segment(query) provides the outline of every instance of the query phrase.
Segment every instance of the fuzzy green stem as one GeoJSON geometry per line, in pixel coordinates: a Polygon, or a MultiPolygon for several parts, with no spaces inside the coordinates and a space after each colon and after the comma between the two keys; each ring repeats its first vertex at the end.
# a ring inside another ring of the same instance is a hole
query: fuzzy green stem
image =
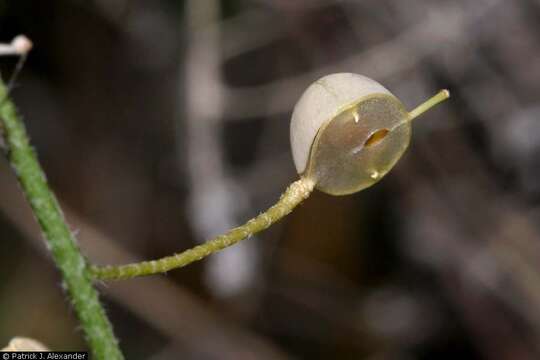
{"type": "Polygon", "coordinates": [[[141,262],[117,266],[92,266],[91,271],[94,277],[106,280],[118,280],[161,273],[177,268],[185,266],[189,264],[237,243],[244,239],[264,230],[290,213],[293,209],[310,195],[314,188],[315,184],[311,179],[306,178],[302,178],[290,185],[282,195],[277,203],[264,212],[242,225],[214,238],[205,243],[180,253],[155,260],[141,262]]]}
{"type": "Polygon", "coordinates": [[[409,121],[411,121],[425,112],[439,103],[449,98],[450,96],[450,92],[444,88],[435,95],[418,106],[409,113],[409,121]]]}
{"type": "Polygon", "coordinates": [[[48,186],[46,179],[35,154],[29,143],[28,137],[23,123],[17,114],[15,106],[8,97],[6,85],[0,79],[0,122],[3,126],[4,138],[8,149],[7,156],[18,178],[23,191],[38,221],[45,238],[48,249],[51,251],[54,262],[62,274],[64,287],[81,323],[87,341],[88,341],[94,359],[112,360],[123,359],[110,323],[99,301],[98,294],[93,286],[88,267],[64,218],[63,214],[53,193],[48,186]]]}

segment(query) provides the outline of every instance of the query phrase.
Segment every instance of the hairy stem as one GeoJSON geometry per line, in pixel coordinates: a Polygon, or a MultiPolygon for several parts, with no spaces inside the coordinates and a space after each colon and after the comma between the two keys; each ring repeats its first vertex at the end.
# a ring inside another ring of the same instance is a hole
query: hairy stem
{"type": "Polygon", "coordinates": [[[209,255],[235,244],[248,237],[266,229],[279,220],[288,214],[299,204],[308,197],[314,188],[315,184],[311,179],[305,178],[301,178],[290,185],[282,195],[277,203],[264,212],[247,222],[243,225],[233,229],[205,243],[180,253],[155,260],[141,262],[117,266],[92,266],[91,271],[94,277],[101,279],[114,280],[126,279],[141,276],[163,273],[173,269],[185,266],[193,262],[200,260],[209,255]]]}
{"type": "Polygon", "coordinates": [[[94,359],[112,360],[123,359],[110,323],[99,301],[98,294],[93,286],[88,267],[64,218],[63,214],[55,197],[48,185],[46,179],[35,154],[29,143],[28,137],[23,123],[17,114],[15,106],[8,97],[6,85],[0,80],[0,122],[3,126],[4,137],[7,148],[7,157],[18,178],[23,191],[43,232],[48,248],[51,252],[54,262],[62,274],[64,287],[81,323],[87,341],[88,341],[94,359]]]}

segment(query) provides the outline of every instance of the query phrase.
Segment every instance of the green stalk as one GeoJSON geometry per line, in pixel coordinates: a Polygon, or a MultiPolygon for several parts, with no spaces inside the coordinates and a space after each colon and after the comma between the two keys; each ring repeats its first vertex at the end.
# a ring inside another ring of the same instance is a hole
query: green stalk
{"type": "Polygon", "coordinates": [[[99,266],[92,266],[91,270],[94,277],[105,280],[118,280],[167,272],[169,270],[185,266],[223,249],[266,229],[290,213],[293,209],[310,195],[314,188],[315,184],[313,180],[306,178],[301,178],[290,185],[282,195],[277,203],[264,212],[242,225],[214,238],[205,243],[183,252],[155,260],[116,266],[117,265],[99,266]]]}
{"type": "Polygon", "coordinates": [[[45,238],[47,247],[51,251],[54,262],[62,274],[64,287],[80,321],[88,344],[95,359],[111,360],[124,359],[110,323],[99,301],[98,294],[93,285],[88,267],[64,218],[63,214],[55,197],[48,185],[46,179],[35,154],[29,143],[28,137],[23,123],[17,114],[15,106],[8,97],[7,87],[0,78],[0,124],[3,128],[5,142],[8,148],[7,157],[19,180],[22,189],[38,221],[45,238]]]}

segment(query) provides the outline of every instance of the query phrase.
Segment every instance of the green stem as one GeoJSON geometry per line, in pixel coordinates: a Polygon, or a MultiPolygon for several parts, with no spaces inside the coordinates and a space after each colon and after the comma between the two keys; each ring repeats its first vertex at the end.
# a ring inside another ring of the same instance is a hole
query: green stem
{"type": "Polygon", "coordinates": [[[62,275],[64,286],[80,321],[85,335],[95,359],[112,360],[123,359],[110,323],[99,301],[98,294],[94,288],[87,264],[78,247],[75,240],[66,223],[62,212],[54,195],[48,186],[46,179],[35,154],[30,145],[24,125],[18,116],[14,105],[8,97],[6,85],[0,79],[0,122],[3,126],[5,141],[8,148],[8,158],[18,178],[23,191],[32,208],[44,234],[48,248],[51,252],[55,263],[62,275]]]}
{"type": "Polygon", "coordinates": [[[302,178],[290,185],[280,198],[278,202],[263,213],[250,220],[243,225],[233,229],[201,245],[177,254],[156,260],[147,261],[117,266],[92,266],[91,271],[94,277],[101,279],[114,280],[126,279],[135,277],[167,272],[172,269],[182,267],[216,252],[235,244],[244,239],[266,229],[279,220],[288,214],[299,204],[308,197],[314,188],[315,184],[311,179],[306,178],[302,178]]]}

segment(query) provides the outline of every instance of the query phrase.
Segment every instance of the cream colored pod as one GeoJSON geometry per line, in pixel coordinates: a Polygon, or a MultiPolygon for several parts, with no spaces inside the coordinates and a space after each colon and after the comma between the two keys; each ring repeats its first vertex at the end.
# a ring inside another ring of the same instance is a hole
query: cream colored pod
{"type": "Polygon", "coordinates": [[[321,78],[308,87],[295,106],[292,116],[290,137],[294,162],[299,175],[315,180],[317,189],[333,195],[346,195],[365,189],[380,180],[396,163],[409,145],[411,134],[411,126],[408,113],[402,103],[385,88],[376,81],[361,75],[350,73],[336,73],[321,78]]]}
{"type": "MultiPolygon", "coordinates": [[[[49,351],[49,349],[39,341],[30,338],[20,337],[16,337],[11,340],[7,346],[0,351],[3,352],[10,352],[31,351],[49,351]]],[[[7,356],[2,358],[8,358],[7,356]]],[[[24,358],[22,357],[16,357],[19,358],[24,358]]]]}

